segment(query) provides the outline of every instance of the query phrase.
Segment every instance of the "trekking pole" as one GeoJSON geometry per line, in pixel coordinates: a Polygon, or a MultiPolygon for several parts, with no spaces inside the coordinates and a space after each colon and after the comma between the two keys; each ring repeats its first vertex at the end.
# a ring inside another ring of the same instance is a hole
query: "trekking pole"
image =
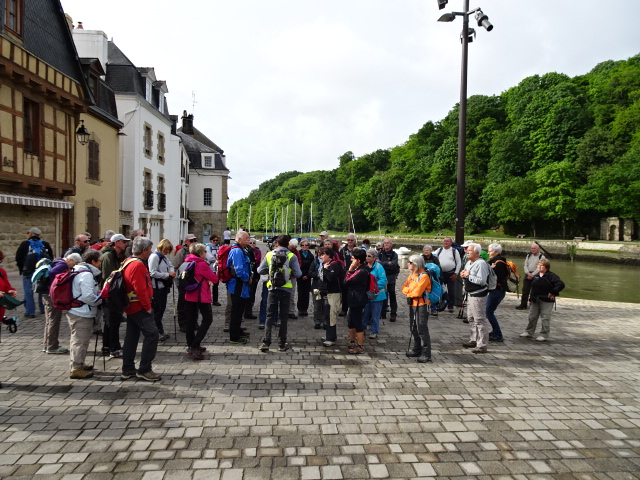
{"type": "Polygon", "coordinates": [[[459,319],[464,319],[464,311],[466,304],[467,298],[467,294],[466,292],[463,296],[460,307],[457,317],[459,319]]]}
{"type": "Polygon", "coordinates": [[[176,322],[177,324],[176,313],[176,305],[175,292],[175,288],[172,288],[173,308],[174,331],[174,337],[177,341],[177,327],[176,322]]]}
{"type": "Polygon", "coordinates": [[[414,311],[413,320],[411,317],[411,308],[414,308],[410,306],[409,305],[410,322],[409,327],[410,325],[409,345],[408,343],[407,353],[411,351],[411,344],[413,336],[413,330],[416,319],[417,311],[414,311]]]}

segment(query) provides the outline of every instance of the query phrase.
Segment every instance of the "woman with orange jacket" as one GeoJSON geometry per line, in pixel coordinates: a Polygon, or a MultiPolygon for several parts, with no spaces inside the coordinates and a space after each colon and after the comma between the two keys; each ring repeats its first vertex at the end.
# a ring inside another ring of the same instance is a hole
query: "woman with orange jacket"
{"type": "Polygon", "coordinates": [[[407,357],[417,357],[417,362],[422,363],[426,363],[431,361],[431,349],[430,336],[428,328],[428,320],[430,305],[427,295],[431,290],[431,282],[428,274],[425,270],[424,258],[420,255],[412,255],[409,260],[408,267],[411,273],[405,282],[402,288],[402,292],[407,296],[410,312],[410,328],[414,343],[413,349],[406,352],[407,357]]]}

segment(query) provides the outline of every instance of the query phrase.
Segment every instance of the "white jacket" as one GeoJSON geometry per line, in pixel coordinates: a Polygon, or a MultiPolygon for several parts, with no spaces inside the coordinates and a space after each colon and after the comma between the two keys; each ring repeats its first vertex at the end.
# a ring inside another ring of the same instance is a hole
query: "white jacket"
{"type": "Polygon", "coordinates": [[[170,277],[169,273],[175,270],[173,265],[171,264],[166,256],[160,256],[156,250],[149,256],[148,263],[149,274],[152,279],[152,287],[155,289],[160,289],[165,288],[164,283],[160,280],[166,280],[170,277]]]}
{"type": "Polygon", "coordinates": [[[101,271],[92,265],[81,263],[72,268],[72,272],[79,272],[73,277],[72,286],[73,297],[83,302],[83,305],[70,309],[69,313],[82,317],[89,318],[95,318],[97,311],[97,307],[102,301],[100,298],[96,303],[95,300],[99,292],[99,288],[97,280],[101,274],[101,271]]]}

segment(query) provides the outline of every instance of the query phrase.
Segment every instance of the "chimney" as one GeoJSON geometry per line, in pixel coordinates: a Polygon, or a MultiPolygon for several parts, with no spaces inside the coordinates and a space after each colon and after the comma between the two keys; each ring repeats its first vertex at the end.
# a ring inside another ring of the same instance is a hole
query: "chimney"
{"type": "Polygon", "coordinates": [[[194,136],[193,123],[193,114],[187,115],[186,109],[184,112],[183,110],[182,125],[182,132],[188,135],[194,136]]]}
{"type": "Polygon", "coordinates": [[[79,29],[84,29],[83,26],[82,22],[78,22],[78,24],[76,28],[79,29]]]}

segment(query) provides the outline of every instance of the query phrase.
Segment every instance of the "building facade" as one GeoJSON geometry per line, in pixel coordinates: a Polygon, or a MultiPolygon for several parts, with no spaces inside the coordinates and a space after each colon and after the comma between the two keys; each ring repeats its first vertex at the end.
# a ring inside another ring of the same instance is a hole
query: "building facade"
{"type": "Polygon", "coordinates": [[[104,32],[92,30],[74,30],[74,38],[81,57],[105,59],[106,70],[105,81],[115,94],[118,119],[123,125],[119,145],[119,193],[118,230],[128,236],[133,230],[140,229],[155,243],[166,237],[175,243],[180,240],[187,220],[186,213],[180,210],[181,195],[186,194],[175,180],[183,175],[181,145],[171,137],[175,135],[175,126],[169,115],[166,97],[168,89],[165,81],[158,80],[153,68],[136,67],[114,43],[108,40],[104,32]]]}
{"type": "Polygon", "coordinates": [[[227,187],[229,175],[229,171],[226,165],[226,158],[222,149],[193,126],[193,115],[187,115],[185,110],[182,119],[182,125],[178,132],[189,155],[189,232],[206,241],[212,233],[221,236],[227,224],[228,204],[228,198],[227,187]]]}
{"type": "Polygon", "coordinates": [[[15,268],[13,256],[20,242],[25,240],[28,229],[35,226],[41,229],[43,237],[58,253],[67,247],[73,235],[72,213],[73,203],[64,198],[76,194],[76,158],[78,146],[75,133],[80,123],[80,117],[90,102],[87,96],[88,89],[59,0],[0,0],[0,247],[8,257],[5,266],[9,269],[15,268]]]}

